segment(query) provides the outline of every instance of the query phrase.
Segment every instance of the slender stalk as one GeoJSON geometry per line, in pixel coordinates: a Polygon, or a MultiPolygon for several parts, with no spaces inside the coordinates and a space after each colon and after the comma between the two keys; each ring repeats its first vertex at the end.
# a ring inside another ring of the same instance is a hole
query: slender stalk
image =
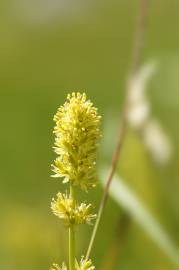
{"type": "Polygon", "coordinates": [[[143,48],[144,46],[144,37],[145,33],[146,25],[147,20],[146,20],[148,13],[148,9],[149,1],[151,0],[139,0],[139,7],[138,11],[136,24],[136,28],[134,36],[133,46],[131,58],[131,64],[130,71],[131,75],[135,75],[135,74],[140,66],[143,48]]]}
{"type": "Polygon", "coordinates": [[[96,235],[101,218],[108,196],[108,191],[116,169],[120,155],[127,128],[127,118],[128,102],[127,97],[128,93],[128,89],[131,78],[136,74],[140,65],[141,58],[144,40],[144,35],[148,8],[148,4],[149,0],[139,0],[139,9],[137,21],[136,26],[136,30],[134,38],[134,43],[132,52],[130,72],[127,80],[126,89],[126,97],[122,114],[122,120],[120,120],[119,125],[119,129],[117,136],[117,142],[115,150],[113,155],[111,167],[108,175],[106,181],[106,183],[101,200],[95,225],[93,229],[93,230],[88,248],[86,255],[86,260],[89,259],[90,254],[93,246],[96,235]]]}
{"type": "Polygon", "coordinates": [[[71,226],[69,229],[69,269],[71,270],[75,270],[75,235],[74,226],[71,226]]]}
{"type": "MultiPolygon", "coordinates": [[[[69,229],[69,270],[75,270],[75,229],[73,225],[71,225],[71,227],[69,229]]],[[[70,197],[74,199],[74,190],[71,184],[70,189],[70,197]]]]}
{"type": "Polygon", "coordinates": [[[107,178],[106,185],[104,189],[98,212],[97,218],[95,223],[90,241],[86,255],[86,260],[88,260],[91,252],[96,235],[97,231],[101,218],[108,196],[108,192],[110,185],[111,182],[117,165],[117,161],[120,153],[120,151],[124,137],[126,128],[125,113],[123,116],[122,122],[120,126],[118,137],[119,139],[113,156],[111,168],[109,172],[109,174],[107,178]]]}

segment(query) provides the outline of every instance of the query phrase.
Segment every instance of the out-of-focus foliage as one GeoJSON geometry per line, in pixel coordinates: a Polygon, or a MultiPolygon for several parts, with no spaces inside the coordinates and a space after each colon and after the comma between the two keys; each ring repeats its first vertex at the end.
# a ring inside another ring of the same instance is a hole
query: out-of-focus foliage
{"type": "MultiPolygon", "coordinates": [[[[178,247],[174,245],[171,240],[166,231],[162,227],[162,226],[155,218],[150,211],[146,208],[144,204],[140,199],[121,178],[116,174],[113,178],[110,188],[109,192],[111,196],[119,205],[123,209],[126,214],[130,216],[132,220],[138,224],[154,242],[170,259],[173,264],[177,266],[179,265],[178,252],[178,247]]],[[[102,179],[105,179],[105,175],[109,172],[103,167],[101,171],[101,175],[102,179]]],[[[106,183],[102,180],[103,185],[106,183]]],[[[120,245],[120,242],[117,244],[120,245]]]]}
{"type": "MultiPolygon", "coordinates": [[[[85,90],[98,108],[104,119],[103,124],[108,133],[114,132],[114,139],[107,135],[103,139],[109,146],[107,150],[102,149],[99,158],[101,165],[111,163],[111,151],[115,146],[116,120],[120,113],[124,96],[124,89],[130,56],[137,4],[137,1],[78,1],[76,6],[70,1],[56,1],[2,0],[0,4],[0,25],[1,31],[0,54],[0,80],[1,124],[0,143],[1,150],[0,163],[1,190],[0,259],[0,269],[15,270],[47,269],[53,261],[58,262],[65,260],[67,255],[67,235],[55,217],[51,214],[50,207],[51,196],[62,189],[60,182],[50,178],[50,165],[54,157],[51,149],[54,139],[52,134],[53,124],[52,118],[57,109],[63,102],[68,92],[85,90]]],[[[179,186],[178,178],[179,138],[178,116],[179,112],[179,79],[178,75],[179,63],[178,1],[151,1],[149,12],[149,23],[144,52],[144,60],[156,59],[159,64],[155,75],[150,82],[148,96],[151,103],[151,112],[158,120],[170,138],[174,150],[173,155],[169,162],[163,166],[156,164],[137,134],[133,130],[129,130],[123,149],[118,170],[120,174],[152,212],[168,233],[175,244],[179,243],[179,198],[178,194],[179,186]]],[[[171,270],[176,268],[166,256],[136,224],[132,222],[126,240],[118,257],[117,269],[171,270]]],[[[115,226],[121,211],[116,203],[110,198],[102,219],[92,255],[94,264],[98,270],[104,259],[104,255],[115,234],[115,226]]],[[[82,229],[78,235],[78,255],[86,251],[91,231],[91,227],[82,229]]],[[[99,202],[102,190],[100,183],[94,193],[88,192],[96,206],[99,202]]],[[[86,194],[81,194],[83,200],[86,194]]]]}

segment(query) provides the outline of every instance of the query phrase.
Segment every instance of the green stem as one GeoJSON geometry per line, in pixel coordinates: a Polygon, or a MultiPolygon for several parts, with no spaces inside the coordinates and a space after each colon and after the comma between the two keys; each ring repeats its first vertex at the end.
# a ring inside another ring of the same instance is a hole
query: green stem
{"type": "MultiPolygon", "coordinates": [[[[74,225],[71,225],[69,228],[69,270],[75,270],[75,230],[74,225]]],[[[74,191],[72,185],[70,187],[70,197],[74,199],[74,191]]]]}
{"type": "Polygon", "coordinates": [[[69,269],[71,270],[75,270],[75,237],[74,226],[71,226],[69,229],[69,269]]]}

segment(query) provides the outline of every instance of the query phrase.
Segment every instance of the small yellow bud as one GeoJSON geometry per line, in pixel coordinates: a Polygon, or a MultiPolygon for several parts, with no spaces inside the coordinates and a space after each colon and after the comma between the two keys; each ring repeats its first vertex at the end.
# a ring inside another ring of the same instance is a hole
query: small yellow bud
{"type": "Polygon", "coordinates": [[[59,192],[57,195],[57,200],[53,199],[51,204],[51,208],[54,214],[63,220],[64,224],[68,227],[72,225],[88,224],[92,224],[91,222],[95,217],[96,219],[96,215],[92,214],[91,213],[91,212],[93,208],[91,204],[84,204],[86,203],[77,204],[76,200],[72,199],[71,197],[66,194],[63,194],[59,192]]]}
{"type": "Polygon", "coordinates": [[[91,260],[87,260],[87,261],[83,258],[85,257],[82,257],[79,265],[77,261],[76,260],[75,270],[93,270],[96,268],[92,265],[92,261],[91,260]]]}
{"type": "Polygon", "coordinates": [[[67,268],[65,264],[63,263],[61,268],[58,264],[53,264],[52,267],[51,266],[49,270],[67,270],[67,268]]]}
{"type": "Polygon", "coordinates": [[[72,184],[81,186],[81,188],[86,189],[95,185],[96,179],[96,168],[97,146],[97,141],[101,136],[100,127],[101,117],[98,115],[97,110],[90,101],[86,99],[86,94],[72,93],[72,95],[68,95],[67,100],[64,105],[59,108],[54,118],[56,125],[54,129],[55,136],[55,145],[54,150],[58,156],[54,162],[52,166],[55,173],[54,177],[63,177],[65,182],[70,181],[72,184]]]}
{"type": "MultiPolygon", "coordinates": [[[[91,260],[87,260],[87,261],[83,258],[85,257],[82,257],[79,264],[76,259],[75,264],[75,270],[94,270],[95,268],[92,264],[91,260]]],[[[51,268],[48,270],[66,270],[68,269],[66,265],[65,264],[64,262],[62,265],[62,267],[61,267],[57,264],[53,264],[51,268]]]]}

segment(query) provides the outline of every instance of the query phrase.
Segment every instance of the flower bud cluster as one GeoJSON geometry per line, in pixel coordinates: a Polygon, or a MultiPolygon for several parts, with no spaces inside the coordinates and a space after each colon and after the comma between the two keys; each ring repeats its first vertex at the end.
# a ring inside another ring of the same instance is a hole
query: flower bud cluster
{"type": "Polygon", "coordinates": [[[60,218],[64,223],[65,226],[69,227],[72,225],[88,224],[92,224],[91,222],[95,217],[96,219],[96,215],[90,213],[93,208],[91,204],[88,204],[88,205],[84,203],[78,204],[77,201],[66,194],[63,194],[59,192],[57,195],[57,200],[53,199],[51,204],[51,208],[54,214],[60,218]]]}

